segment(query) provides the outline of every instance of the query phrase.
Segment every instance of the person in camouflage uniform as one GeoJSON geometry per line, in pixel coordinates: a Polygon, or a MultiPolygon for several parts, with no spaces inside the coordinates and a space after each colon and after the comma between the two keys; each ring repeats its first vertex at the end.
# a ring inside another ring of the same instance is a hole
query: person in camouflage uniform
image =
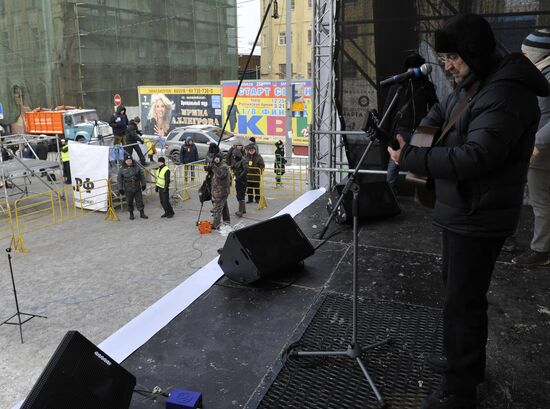
{"type": "Polygon", "coordinates": [[[123,167],[119,171],[117,179],[119,192],[121,195],[125,193],[130,216],[130,220],[134,220],[134,201],[135,199],[137,209],[140,213],[140,218],[144,219],[148,219],[144,212],[144,206],[142,193],[146,188],[146,183],[143,171],[142,169],[134,164],[133,160],[130,156],[126,156],[123,167]]]}
{"type": "Polygon", "coordinates": [[[222,154],[218,153],[214,155],[211,167],[212,175],[212,186],[211,190],[213,203],[213,216],[212,229],[219,229],[221,222],[222,214],[224,223],[229,223],[230,221],[229,211],[227,203],[227,199],[230,192],[231,182],[231,177],[228,166],[224,163],[222,154]]]}

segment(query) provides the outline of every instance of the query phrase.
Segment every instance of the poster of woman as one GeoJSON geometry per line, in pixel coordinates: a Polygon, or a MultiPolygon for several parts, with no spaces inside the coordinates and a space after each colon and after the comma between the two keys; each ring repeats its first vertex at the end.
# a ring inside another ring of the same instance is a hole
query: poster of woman
{"type": "Polygon", "coordinates": [[[162,137],[166,136],[172,128],[171,120],[174,103],[163,94],[152,94],[143,132],[146,135],[154,135],[162,137]]]}

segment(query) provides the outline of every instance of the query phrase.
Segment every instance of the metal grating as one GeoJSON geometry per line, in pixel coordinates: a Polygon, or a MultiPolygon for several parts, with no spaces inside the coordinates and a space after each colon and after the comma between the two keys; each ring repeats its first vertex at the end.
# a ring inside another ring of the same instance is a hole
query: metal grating
{"type": "MultiPolygon", "coordinates": [[[[425,366],[425,359],[428,354],[441,352],[441,311],[437,309],[382,301],[361,299],[358,304],[358,341],[363,347],[391,336],[393,343],[366,351],[362,357],[371,377],[375,383],[389,408],[419,408],[422,400],[439,384],[440,376],[425,366]]],[[[344,357],[333,358],[289,357],[281,370],[259,404],[258,408],[377,408],[377,401],[357,363],[350,358],[344,357]]],[[[349,296],[330,293],[322,303],[298,344],[297,349],[306,351],[319,350],[344,350],[351,339],[352,302],[349,296]]]]}

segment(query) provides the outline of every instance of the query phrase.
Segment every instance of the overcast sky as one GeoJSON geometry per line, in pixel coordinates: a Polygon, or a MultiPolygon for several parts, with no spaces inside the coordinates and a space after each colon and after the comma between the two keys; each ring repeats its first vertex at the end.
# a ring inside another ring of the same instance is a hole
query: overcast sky
{"type": "MultiPolygon", "coordinates": [[[[260,26],[261,21],[260,10],[260,0],[237,0],[238,45],[238,50],[239,54],[249,54],[260,26]]],[[[260,48],[258,44],[254,54],[260,55],[260,48]]]]}

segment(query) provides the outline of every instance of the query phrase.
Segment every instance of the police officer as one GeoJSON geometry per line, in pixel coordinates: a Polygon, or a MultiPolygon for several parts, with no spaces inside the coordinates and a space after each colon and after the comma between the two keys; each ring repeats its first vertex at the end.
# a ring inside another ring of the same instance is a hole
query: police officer
{"type": "Polygon", "coordinates": [[[144,207],[142,193],[146,188],[146,184],[144,174],[142,169],[134,164],[132,157],[126,155],[123,167],[119,171],[117,180],[118,184],[119,193],[126,195],[128,210],[130,214],[130,220],[134,220],[134,198],[135,200],[137,209],[140,213],[140,218],[144,219],[148,219],[144,212],[144,207]]]}
{"type": "Polygon", "coordinates": [[[164,210],[164,214],[160,217],[172,218],[175,213],[174,212],[169,199],[170,169],[166,166],[164,157],[159,157],[158,160],[160,166],[159,167],[156,172],[156,184],[155,191],[159,193],[159,197],[161,205],[164,210]]]}
{"type": "Polygon", "coordinates": [[[66,184],[71,184],[70,162],[69,161],[69,147],[64,138],[60,140],[61,146],[61,158],[63,166],[63,170],[64,182],[66,184]]]}

